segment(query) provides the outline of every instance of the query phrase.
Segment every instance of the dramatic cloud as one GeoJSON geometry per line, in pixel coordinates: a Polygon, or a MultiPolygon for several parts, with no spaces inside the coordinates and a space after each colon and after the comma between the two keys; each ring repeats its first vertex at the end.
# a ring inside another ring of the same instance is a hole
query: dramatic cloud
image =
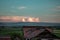
{"type": "Polygon", "coordinates": [[[33,17],[29,17],[19,16],[0,16],[0,22],[40,22],[40,19],[38,18],[33,17]]]}

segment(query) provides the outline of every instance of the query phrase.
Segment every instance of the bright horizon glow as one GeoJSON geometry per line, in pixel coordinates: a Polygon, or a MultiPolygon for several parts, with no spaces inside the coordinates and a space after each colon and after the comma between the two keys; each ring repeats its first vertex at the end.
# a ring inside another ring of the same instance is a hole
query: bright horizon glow
{"type": "Polygon", "coordinates": [[[52,22],[52,23],[60,23],[60,0],[0,0],[0,16],[3,16],[2,18],[1,21],[14,21],[14,22],[20,22],[20,21],[26,22],[27,19],[27,22],[30,22],[31,21],[31,22],[35,22],[36,21],[36,22],[48,22],[51,23],[52,22]],[[11,17],[11,19],[9,17],[6,17],[6,18],[4,16],[16,16],[16,17],[11,17]],[[30,17],[26,19],[25,17],[30,17]],[[2,20],[3,18],[4,20],[2,20]],[[8,20],[6,20],[7,18],[8,20]],[[22,16],[22,19],[21,16],[22,16]],[[20,16],[20,17],[19,17],[20,16]],[[31,18],[32,17],[32,18],[31,18]],[[19,18],[20,18],[20,19],[19,18]],[[36,19],[35,19],[36,18],[36,19]],[[11,20],[12,19],[12,20],[11,20]]]}
{"type": "Polygon", "coordinates": [[[35,17],[30,17],[18,16],[0,16],[0,22],[40,22],[40,19],[35,17]]]}

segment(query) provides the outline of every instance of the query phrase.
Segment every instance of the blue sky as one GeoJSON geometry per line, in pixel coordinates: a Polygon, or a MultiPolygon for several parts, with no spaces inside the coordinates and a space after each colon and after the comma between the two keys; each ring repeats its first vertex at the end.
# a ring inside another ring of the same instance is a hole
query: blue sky
{"type": "Polygon", "coordinates": [[[41,19],[41,22],[60,22],[60,0],[0,0],[0,16],[25,16],[38,17],[41,19]]]}

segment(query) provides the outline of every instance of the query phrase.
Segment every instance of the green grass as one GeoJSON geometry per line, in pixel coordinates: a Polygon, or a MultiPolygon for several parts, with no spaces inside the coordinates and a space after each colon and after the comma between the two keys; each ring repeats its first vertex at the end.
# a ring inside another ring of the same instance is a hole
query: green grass
{"type": "Polygon", "coordinates": [[[60,33],[55,33],[56,36],[60,37],[60,33]]]}
{"type": "Polygon", "coordinates": [[[8,35],[19,34],[21,36],[23,36],[23,33],[22,28],[1,28],[0,35],[8,35]]]}
{"type": "Polygon", "coordinates": [[[56,36],[60,37],[60,30],[54,30],[53,32],[56,36]]]}
{"type": "Polygon", "coordinates": [[[56,33],[60,33],[60,30],[55,30],[52,32],[56,33]]]}
{"type": "MultiPolygon", "coordinates": [[[[0,35],[8,35],[19,34],[22,38],[23,36],[23,29],[21,28],[1,28],[0,35]]],[[[60,37],[60,30],[55,29],[54,31],[53,29],[53,32],[55,35],[60,37]]]]}

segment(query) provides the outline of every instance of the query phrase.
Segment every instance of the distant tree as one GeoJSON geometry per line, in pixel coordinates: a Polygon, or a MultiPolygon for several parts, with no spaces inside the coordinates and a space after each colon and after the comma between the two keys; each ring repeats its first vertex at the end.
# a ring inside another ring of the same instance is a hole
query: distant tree
{"type": "Polygon", "coordinates": [[[1,26],[1,28],[6,28],[3,26],[1,26]]]}
{"type": "Polygon", "coordinates": [[[1,28],[0,31],[2,31],[1,28]]]}
{"type": "Polygon", "coordinates": [[[15,33],[11,35],[11,40],[23,40],[23,35],[21,38],[20,34],[16,33],[15,33]]]}

